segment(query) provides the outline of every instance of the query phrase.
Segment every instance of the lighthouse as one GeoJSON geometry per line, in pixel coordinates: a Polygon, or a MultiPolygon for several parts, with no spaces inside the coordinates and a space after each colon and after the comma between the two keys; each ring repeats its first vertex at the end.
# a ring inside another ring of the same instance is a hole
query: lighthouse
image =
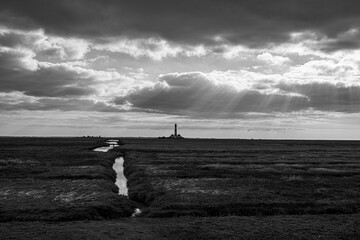
{"type": "MultiPolygon", "coordinates": [[[[170,136],[167,138],[174,138],[178,139],[179,138],[184,138],[179,134],[178,133],[177,129],[177,125],[175,122],[174,129],[174,133],[170,136]]],[[[163,138],[165,138],[164,136],[163,138]]]]}

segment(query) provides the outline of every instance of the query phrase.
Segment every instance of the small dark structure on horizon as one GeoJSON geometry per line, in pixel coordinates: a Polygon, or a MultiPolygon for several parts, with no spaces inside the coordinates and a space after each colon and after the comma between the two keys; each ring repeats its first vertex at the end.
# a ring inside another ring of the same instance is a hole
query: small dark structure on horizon
{"type": "Polygon", "coordinates": [[[184,138],[179,134],[177,132],[177,124],[175,124],[174,130],[174,134],[173,134],[168,138],[184,138]]]}
{"type": "MultiPolygon", "coordinates": [[[[177,132],[177,124],[175,124],[174,129],[174,133],[172,134],[168,137],[167,138],[178,139],[180,139],[185,138],[183,137],[179,134],[177,132]]],[[[167,137],[158,137],[161,138],[165,138],[167,137]]]]}

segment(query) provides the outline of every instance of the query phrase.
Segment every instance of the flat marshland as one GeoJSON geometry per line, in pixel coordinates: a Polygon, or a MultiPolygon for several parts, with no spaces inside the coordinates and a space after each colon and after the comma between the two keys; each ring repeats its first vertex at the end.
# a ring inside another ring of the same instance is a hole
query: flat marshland
{"type": "Polygon", "coordinates": [[[130,197],[147,205],[147,209],[143,211],[145,216],[158,217],[188,215],[198,216],[259,215],[330,214],[351,214],[360,212],[360,142],[302,141],[276,141],[226,140],[141,140],[128,140],[121,148],[125,155],[127,167],[125,173],[128,179],[130,197]]]}
{"type": "Polygon", "coordinates": [[[53,221],[87,219],[98,219],[130,216],[133,210],[131,202],[125,197],[117,196],[117,188],[114,184],[116,175],[112,168],[116,154],[110,152],[106,153],[91,151],[95,147],[104,145],[104,139],[94,138],[0,138],[0,221],[35,221],[40,220],[53,221]]]}
{"type": "Polygon", "coordinates": [[[103,146],[107,139],[101,138],[0,138],[0,231],[1,239],[37,238],[74,239],[246,239],[360,239],[360,141],[312,141],[254,140],[181,139],[157,139],[119,138],[120,146],[105,153],[92,151],[96,147],[103,146]],[[119,196],[115,184],[116,175],[112,168],[115,158],[124,155],[124,173],[128,181],[129,196],[119,196]],[[143,210],[137,218],[128,218],[139,205],[143,210]]]}

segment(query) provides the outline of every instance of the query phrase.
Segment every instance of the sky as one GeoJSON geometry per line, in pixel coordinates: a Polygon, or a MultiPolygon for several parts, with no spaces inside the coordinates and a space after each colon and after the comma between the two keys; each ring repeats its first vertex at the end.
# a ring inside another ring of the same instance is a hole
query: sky
{"type": "Polygon", "coordinates": [[[0,136],[80,136],[87,135],[145,137],[169,136],[173,131],[174,122],[178,124],[179,133],[185,137],[215,138],[310,139],[360,139],[360,3],[356,0],[223,0],[151,0],[59,0],[55,1],[35,0],[0,0],[0,136]]]}

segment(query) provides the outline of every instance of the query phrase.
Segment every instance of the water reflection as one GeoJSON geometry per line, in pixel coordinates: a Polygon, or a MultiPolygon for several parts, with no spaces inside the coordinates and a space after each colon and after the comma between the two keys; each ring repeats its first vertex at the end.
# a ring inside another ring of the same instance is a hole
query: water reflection
{"type": "Polygon", "coordinates": [[[115,148],[112,146],[108,146],[106,147],[101,147],[94,149],[94,151],[103,152],[108,152],[109,150],[115,148]]]}
{"type": "MultiPolygon", "coordinates": [[[[118,186],[119,190],[119,195],[128,195],[127,180],[125,176],[124,177],[123,169],[124,171],[123,165],[124,161],[123,157],[120,157],[115,159],[115,164],[114,162],[113,168],[117,175],[115,184],[118,186]]],[[[120,140],[114,140],[110,139],[112,140],[107,140],[106,143],[110,145],[108,146],[101,147],[94,149],[94,151],[103,152],[107,152],[115,147],[119,147],[118,142],[120,140]]]]}
{"type": "Polygon", "coordinates": [[[115,147],[118,147],[119,146],[118,143],[119,140],[107,140],[106,143],[110,145],[109,146],[99,147],[100,148],[95,148],[94,151],[103,152],[107,152],[115,147]]]}
{"type": "Polygon", "coordinates": [[[117,176],[115,184],[118,186],[119,190],[119,195],[128,195],[127,180],[125,176],[124,177],[123,169],[124,171],[123,165],[124,161],[123,157],[120,157],[115,159],[115,164],[114,162],[113,168],[117,174],[117,176]]]}
{"type": "MultiPolygon", "coordinates": [[[[124,159],[123,157],[119,157],[115,159],[115,164],[114,162],[113,168],[117,175],[115,184],[117,185],[119,190],[118,194],[128,196],[127,180],[124,174],[124,169],[123,165],[124,163],[124,159]]],[[[119,147],[118,142],[120,140],[107,140],[106,143],[110,145],[109,146],[101,147],[94,149],[94,151],[103,152],[107,152],[115,147],[119,147]]],[[[140,215],[141,211],[139,208],[136,208],[133,214],[132,213],[132,217],[136,217],[140,215]]]]}

